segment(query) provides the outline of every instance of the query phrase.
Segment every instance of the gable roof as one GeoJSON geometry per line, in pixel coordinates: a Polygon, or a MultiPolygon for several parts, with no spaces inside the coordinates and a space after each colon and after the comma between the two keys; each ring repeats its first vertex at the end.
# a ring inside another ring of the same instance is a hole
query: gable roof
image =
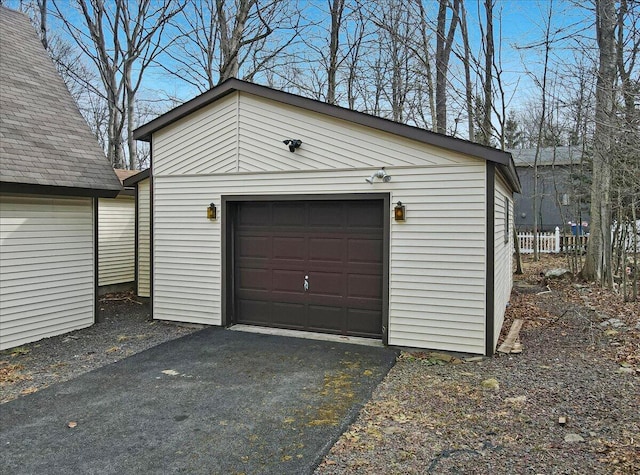
{"type": "MultiPolygon", "coordinates": [[[[541,148],[539,153],[537,166],[565,165],[576,165],[580,163],[582,159],[582,155],[581,148],[577,146],[560,146],[558,147],[549,147],[541,148]]],[[[533,167],[535,160],[536,148],[527,148],[525,149],[516,149],[510,150],[516,167],[533,167]]]]}
{"type": "Polygon", "coordinates": [[[153,133],[222,98],[236,91],[251,94],[303,109],[315,112],[400,136],[426,144],[466,154],[495,163],[502,172],[515,193],[520,191],[520,185],[511,154],[494,148],[412,126],[297,95],[232,78],[160,116],[135,130],[134,139],[150,142],[153,133]]]}
{"type": "Polygon", "coordinates": [[[98,143],[78,109],[73,99],[26,15],[4,7],[0,7],[0,177],[3,191],[113,197],[121,190],[121,185],[98,143]]]}
{"type": "Polygon", "coordinates": [[[124,184],[124,181],[129,178],[136,175],[141,172],[138,170],[118,169],[114,169],[114,171],[120,182],[124,184]]]}
{"type": "Polygon", "coordinates": [[[150,177],[150,173],[151,169],[149,168],[139,172],[134,175],[127,178],[123,180],[123,185],[127,187],[132,186],[137,186],[138,183],[150,177]]]}

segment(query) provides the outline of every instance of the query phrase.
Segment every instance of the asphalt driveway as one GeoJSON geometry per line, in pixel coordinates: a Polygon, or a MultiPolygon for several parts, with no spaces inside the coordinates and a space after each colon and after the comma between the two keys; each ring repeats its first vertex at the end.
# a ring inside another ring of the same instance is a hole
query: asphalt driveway
{"type": "Polygon", "coordinates": [[[0,406],[0,466],[3,473],[90,473],[289,474],[311,473],[333,443],[350,422],[394,363],[397,353],[390,349],[207,328],[191,335],[165,343],[113,364],[0,406]]]}

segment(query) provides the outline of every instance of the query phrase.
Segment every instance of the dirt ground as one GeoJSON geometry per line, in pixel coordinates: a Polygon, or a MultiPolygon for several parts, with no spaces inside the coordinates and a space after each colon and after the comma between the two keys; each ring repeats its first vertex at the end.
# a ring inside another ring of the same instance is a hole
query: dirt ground
{"type": "MultiPolygon", "coordinates": [[[[545,280],[539,273],[566,265],[562,258],[546,256],[538,264],[525,259],[525,275],[517,276],[503,331],[503,338],[515,317],[525,321],[520,334],[523,353],[467,360],[424,352],[404,352],[352,426],[341,437],[317,469],[316,474],[438,474],[461,473],[558,474],[640,474],[640,302],[624,303],[619,295],[573,279],[545,280]]],[[[0,352],[0,404],[126,357],[167,340],[176,338],[199,329],[150,320],[149,309],[130,294],[104,296],[100,302],[101,322],[89,328],[0,352]]]]}
{"type": "Polygon", "coordinates": [[[90,327],[27,344],[0,352],[0,404],[24,395],[31,394],[52,384],[69,380],[84,373],[127,357],[168,340],[181,337],[202,327],[181,325],[151,320],[149,305],[136,299],[132,292],[105,295],[99,299],[99,322],[90,327]]]}
{"type": "Polygon", "coordinates": [[[625,303],[619,295],[572,279],[548,280],[539,275],[547,270],[567,266],[561,257],[546,256],[537,263],[525,258],[525,275],[517,276],[502,336],[508,332],[514,317],[525,320],[520,335],[523,353],[498,355],[478,361],[448,360],[436,354],[405,352],[361,412],[357,420],[342,436],[318,468],[315,474],[423,474],[428,473],[635,474],[640,473],[640,302],[625,303]]]}

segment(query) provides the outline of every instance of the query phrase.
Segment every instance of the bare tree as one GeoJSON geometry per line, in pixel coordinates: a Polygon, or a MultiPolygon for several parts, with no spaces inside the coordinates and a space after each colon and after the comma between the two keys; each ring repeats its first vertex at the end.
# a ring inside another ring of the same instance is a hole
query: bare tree
{"type": "Polygon", "coordinates": [[[599,65],[596,94],[594,143],[593,148],[593,173],[591,189],[591,231],[581,276],[587,280],[598,281],[603,285],[609,286],[613,284],[611,266],[611,191],[612,173],[610,159],[614,138],[613,118],[615,103],[616,56],[615,47],[616,10],[614,0],[596,0],[596,32],[599,55],[599,65]]]}
{"type": "Polygon", "coordinates": [[[341,29],[345,4],[345,0],[328,0],[331,21],[329,49],[329,62],[327,74],[327,102],[331,104],[335,104],[336,100],[337,76],[339,60],[338,56],[339,52],[340,29],[341,29]]]}
{"type": "Polygon", "coordinates": [[[436,90],[435,95],[436,121],[435,128],[438,133],[447,133],[447,93],[448,83],[447,78],[451,51],[455,33],[459,21],[460,7],[460,0],[453,0],[453,4],[450,8],[450,0],[439,0],[439,6],[437,20],[436,43],[436,90]],[[453,13],[447,29],[447,11],[449,7],[453,13]]]}
{"type": "MultiPolygon", "coordinates": [[[[277,70],[276,60],[295,40],[300,32],[300,15],[295,3],[284,0],[203,0],[196,2],[188,2],[183,13],[172,21],[172,26],[177,33],[175,40],[165,53],[171,62],[158,62],[158,66],[179,80],[203,92],[231,77],[252,81],[256,75],[263,74],[267,82],[275,82],[274,77],[277,70]]],[[[285,71],[288,67],[291,57],[284,57],[280,64],[285,71]]]]}
{"type": "Polygon", "coordinates": [[[474,102],[473,85],[471,77],[471,64],[472,60],[469,39],[468,25],[465,5],[463,1],[461,4],[461,33],[463,42],[464,52],[462,58],[465,75],[465,101],[467,116],[468,137],[470,141],[475,139],[474,122],[474,102]]]}
{"type": "Polygon", "coordinates": [[[107,132],[107,157],[115,167],[135,166],[135,142],[132,137],[135,96],[140,86],[145,71],[154,59],[162,50],[160,38],[169,19],[176,15],[185,6],[176,0],[164,0],[160,2],[141,0],[135,4],[122,0],[117,0],[113,3],[106,4],[101,0],[74,0],[83,21],[83,25],[73,23],[66,12],[67,4],[57,0],[53,0],[54,12],[78,47],[94,64],[100,76],[109,113],[107,132]],[[127,140],[123,138],[126,129],[127,140]]]}

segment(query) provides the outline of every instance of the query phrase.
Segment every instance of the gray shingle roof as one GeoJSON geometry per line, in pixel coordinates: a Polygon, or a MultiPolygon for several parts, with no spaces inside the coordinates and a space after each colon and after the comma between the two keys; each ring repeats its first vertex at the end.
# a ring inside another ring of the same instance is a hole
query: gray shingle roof
{"type": "MultiPolygon", "coordinates": [[[[581,147],[575,146],[560,146],[558,147],[541,148],[538,160],[538,165],[541,166],[579,164],[582,156],[581,147]]],[[[535,148],[529,148],[525,149],[516,149],[510,150],[515,163],[516,167],[533,167],[535,159],[535,148]]]]}
{"type": "Polygon", "coordinates": [[[96,140],[82,116],[48,54],[43,47],[27,17],[22,13],[0,6],[0,180],[3,189],[36,192],[46,189],[55,192],[56,188],[72,189],[73,194],[115,196],[121,189],[121,184],[96,140]]]}

